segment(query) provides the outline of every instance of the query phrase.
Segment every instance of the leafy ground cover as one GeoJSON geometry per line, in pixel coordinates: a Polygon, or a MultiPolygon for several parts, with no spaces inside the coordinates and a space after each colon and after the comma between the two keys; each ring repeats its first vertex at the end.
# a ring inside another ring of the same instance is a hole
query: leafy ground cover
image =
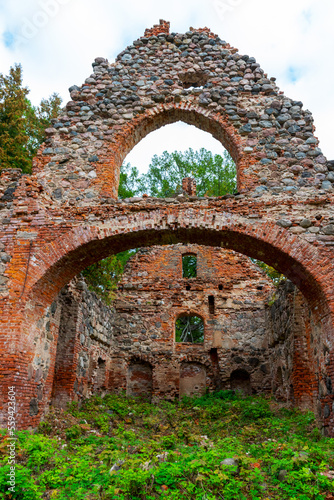
{"type": "Polygon", "coordinates": [[[80,408],[74,402],[63,412],[53,410],[34,433],[23,431],[17,433],[16,492],[8,495],[7,435],[4,430],[0,435],[0,499],[34,500],[39,499],[76,500],[146,499],[247,500],[267,499],[334,500],[334,439],[322,437],[316,426],[313,413],[288,408],[272,400],[259,397],[243,397],[230,391],[222,391],[197,398],[186,398],[176,402],[163,401],[155,404],[115,395],[88,399],[80,408]]]}

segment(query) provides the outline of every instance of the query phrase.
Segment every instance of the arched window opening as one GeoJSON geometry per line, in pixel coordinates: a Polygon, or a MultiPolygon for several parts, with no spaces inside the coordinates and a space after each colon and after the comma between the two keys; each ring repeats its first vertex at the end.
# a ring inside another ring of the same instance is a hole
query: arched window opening
{"type": "Polygon", "coordinates": [[[195,315],[182,315],[176,320],[175,331],[175,342],[204,343],[204,325],[203,320],[199,317],[195,315]]]}
{"type": "Polygon", "coordinates": [[[238,391],[245,395],[250,395],[252,392],[251,386],[250,375],[247,371],[248,370],[241,369],[237,369],[232,372],[230,376],[230,385],[232,390],[238,391]]]}
{"type": "Polygon", "coordinates": [[[127,380],[127,392],[126,390],[128,396],[145,398],[150,400],[152,396],[153,384],[153,378],[152,367],[150,363],[143,361],[137,361],[130,364],[128,369],[127,380]]]}
{"type": "Polygon", "coordinates": [[[126,157],[121,167],[118,195],[120,199],[146,194],[150,196],[163,198],[182,193],[182,179],[189,177],[195,179],[197,186],[197,196],[222,196],[226,194],[236,193],[237,179],[236,165],[227,151],[212,135],[199,129],[193,125],[189,125],[179,121],[162,127],[150,133],[139,142],[126,157]]]}
{"type": "Polygon", "coordinates": [[[197,150],[199,145],[214,154],[218,154],[222,155],[223,151],[226,151],[222,144],[209,133],[202,130],[194,125],[190,125],[182,121],[178,121],[173,123],[165,125],[151,132],[141,139],[133,148],[125,158],[124,163],[130,163],[138,168],[140,172],[146,172],[153,157],[162,155],[164,151],[184,151],[190,148],[197,150]]]}
{"type": "Polygon", "coordinates": [[[187,254],[182,256],[182,274],[183,278],[193,278],[197,277],[197,256],[193,254],[187,254]]]}

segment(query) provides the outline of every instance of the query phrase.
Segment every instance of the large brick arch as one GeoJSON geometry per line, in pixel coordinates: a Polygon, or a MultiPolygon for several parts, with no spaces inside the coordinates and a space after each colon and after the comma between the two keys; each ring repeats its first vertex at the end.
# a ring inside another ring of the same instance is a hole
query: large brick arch
{"type": "MultiPolygon", "coordinates": [[[[308,301],[323,335],[323,342],[331,344],[333,337],[332,326],[333,308],[331,283],[334,278],[330,262],[310,244],[291,234],[286,230],[271,223],[248,224],[240,218],[222,213],[212,209],[202,209],[201,214],[194,218],[192,210],[181,207],[177,210],[155,210],[149,217],[146,210],[115,215],[109,224],[78,226],[64,233],[49,243],[43,244],[31,253],[27,279],[16,310],[12,307],[14,301],[10,301],[8,313],[15,316],[11,327],[16,324],[17,334],[15,341],[15,363],[19,363],[20,372],[14,376],[13,384],[26,396],[20,400],[20,425],[25,426],[37,423],[43,411],[44,405],[48,406],[50,395],[46,392],[37,415],[29,415],[29,403],[34,400],[37,388],[37,382],[26,378],[35,356],[34,345],[36,345],[36,323],[64,285],[88,265],[110,254],[124,249],[157,244],[185,242],[197,243],[213,246],[222,246],[265,261],[285,274],[301,289],[308,301]]],[[[51,364],[45,384],[52,385],[53,373],[53,366],[51,364]]],[[[323,398],[323,405],[328,404],[330,394],[323,398]]],[[[56,345],[52,345],[51,350],[55,353],[56,345]]]]}
{"type": "Polygon", "coordinates": [[[118,220],[114,216],[111,227],[95,226],[77,227],[52,242],[41,247],[35,254],[34,263],[30,264],[30,277],[26,284],[26,289],[21,301],[26,297],[35,303],[49,305],[64,285],[86,267],[111,254],[128,249],[161,244],[188,242],[212,246],[221,246],[261,260],[274,267],[286,276],[300,289],[311,305],[318,307],[321,317],[327,316],[331,310],[331,295],[332,289],[330,276],[334,274],[331,261],[325,258],[311,245],[292,235],[286,230],[270,223],[262,223],[255,226],[241,221],[237,217],[229,216],[227,220],[224,216],[213,210],[203,210],[199,219],[192,219],[193,214],[191,210],[167,210],[155,211],[150,218],[145,211],[129,215],[129,220],[124,224],[124,212],[118,220]]]}
{"type": "MultiPolygon", "coordinates": [[[[324,345],[325,351],[319,362],[320,404],[326,411],[321,417],[334,435],[333,395],[328,380],[334,378],[334,335],[333,252],[334,244],[333,181],[333,164],[322,155],[314,131],[312,115],[300,102],[287,98],[251,57],[242,54],[208,30],[191,30],[184,34],[169,34],[167,23],[163,22],[119,55],[114,64],[100,57],[93,64],[94,72],[81,87],[71,86],[71,100],[46,132],[48,137],[35,158],[33,174],[23,176],[17,171],[4,171],[1,176],[0,193],[0,327],[0,350],[2,357],[0,368],[0,422],[6,422],[5,406],[8,385],[16,384],[18,392],[19,423],[23,427],[36,424],[50,401],[46,394],[38,412],[32,400],[36,394],[36,383],[28,370],[40,341],[37,320],[51,303],[61,287],[86,266],[110,254],[129,248],[180,242],[222,246],[265,261],[289,277],[305,295],[314,314],[320,334],[316,341],[319,349],[324,345]],[[237,164],[240,194],[218,199],[155,200],[150,198],[125,202],[116,201],[120,166],[127,153],[151,131],[178,120],[193,124],[215,136],[230,152],[237,164]]],[[[48,381],[53,378],[53,367],[49,366],[48,381]]],[[[55,359],[54,344],[50,348],[55,359]]]]}
{"type": "Polygon", "coordinates": [[[98,178],[102,185],[101,194],[105,196],[112,195],[110,177],[112,172],[117,172],[119,176],[120,168],[126,156],[145,136],[163,126],[180,121],[197,127],[204,131],[212,134],[229,151],[237,166],[237,182],[239,190],[251,185],[252,181],[250,176],[245,175],[245,169],[256,161],[251,156],[243,152],[240,142],[240,136],[236,135],[234,128],[227,120],[216,114],[210,116],[203,109],[198,106],[191,106],[182,103],[178,104],[162,104],[140,115],[127,124],[119,131],[115,137],[117,148],[108,148],[109,154],[109,164],[104,164],[103,168],[99,169],[98,178]]]}

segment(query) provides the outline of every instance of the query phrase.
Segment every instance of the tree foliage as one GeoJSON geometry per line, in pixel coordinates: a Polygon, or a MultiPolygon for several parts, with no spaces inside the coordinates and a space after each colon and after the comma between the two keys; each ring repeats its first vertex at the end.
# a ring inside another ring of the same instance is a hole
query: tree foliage
{"type": "Polygon", "coordinates": [[[198,151],[193,151],[191,148],[183,153],[176,151],[172,153],[164,152],[159,158],[156,154],[152,160],[147,173],[142,176],[142,188],[148,191],[152,196],[163,197],[167,197],[182,187],[182,179],[186,177],[193,177],[197,182],[197,196],[221,196],[229,193],[233,193],[236,189],[236,168],[234,163],[227,150],[221,155],[215,155],[203,148],[198,151]]]}
{"type": "Polygon", "coordinates": [[[48,99],[42,99],[38,107],[33,107],[29,102],[32,112],[31,127],[30,131],[31,153],[32,157],[35,155],[39,147],[45,139],[45,129],[49,127],[51,123],[51,119],[56,118],[60,111],[60,107],[62,100],[57,93],[53,93],[48,99]]]}
{"type": "Polygon", "coordinates": [[[286,280],[286,277],[274,268],[270,266],[263,262],[256,259],[251,259],[253,263],[257,264],[260,268],[264,270],[268,277],[272,280],[275,285],[277,285],[282,281],[286,280]]]}
{"type": "Polygon", "coordinates": [[[135,252],[135,250],[128,250],[108,257],[97,262],[85,269],[82,273],[88,284],[89,289],[94,292],[99,296],[109,305],[115,297],[115,291],[116,293],[118,283],[122,276],[125,265],[129,259],[135,252]]]}
{"type": "Polygon", "coordinates": [[[44,131],[49,125],[51,119],[58,115],[60,109],[61,99],[57,94],[53,94],[48,98],[41,101],[40,106],[34,107],[27,97],[29,93],[29,89],[23,85],[22,72],[22,68],[20,64],[16,64],[10,68],[8,77],[0,73],[0,169],[9,168],[21,168],[24,173],[29,173],[31,170],[33,157],[36,153],[38,148],[44,139],[44,131]]]}
{"type": "MultiPolygon", "coordinates": [[[[191,177],[195,178],[197,185],[197,196],[220,196],[236,191],[236,168],[234,163],[227,150],[221,155],[215,155],[203,148],[197,151],[190,148],[184,152],[176,151],[170,153],[166,151],[160,156],[154,155],[148,169],[147,173],[139,176],[137,169],[129,164],[123,166],[121,172],[121,179],[120,186],[124,187],[123,183],[133,195],[145,193],[155,197],[168,197],[179,190],[181,190],[182,184],[182,179],[186,177],[191,177]]],[[[123,198],[123,191],[121,190],[120,197],[123,198]]]]}
{"type": "Polygon", "coordinates": [[[202,343],[204,340],[204,325],[203,321],[200,317],[193,315],[182,315],[176,320],[175,329],[175,342],[183,342],[202,343]]]}
{"type": "Polygon", "coordinates": [[[29,137],[26,131],[26,126],[24,118],[27,114],[28,110],[26,95],[30,92],[27,88],[22,86],[22,75],[21,66],[15,64],[15,68],[10,68],[10,72],[8,76],[0,75],[0,135],[1,139],[0,150],[0,164],[2,168],[22,168],[23,171],[28,171],[30,166],[30,161],[28,151],[29,137]]]}
{"type": "Polygon", "coordinates": [[[138,194],[142,194],[140,190],[140,181],[139,172],[137,168],[133,166],[129,163],[122,165],[120,171],[120,176],[118,192],[118,197],[122,199],[129,198],[127,197],[132,197],[138,194]]]}
{"type": "Polygon", "coordinates": [[[183,278],[193,278],[197,276],[197,257],[194,255],[188,254],[190,255],[184,255],[182,258],[182,270],[183,278]]]}

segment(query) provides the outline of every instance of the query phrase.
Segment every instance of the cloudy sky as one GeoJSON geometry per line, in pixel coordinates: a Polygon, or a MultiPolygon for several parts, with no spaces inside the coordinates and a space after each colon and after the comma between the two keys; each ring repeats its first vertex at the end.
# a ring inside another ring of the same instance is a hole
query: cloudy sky
{"type": "MultiPolygon", "coordinates": [[[[255,57],[269,77],[275,75],[279,87],[291,98],[303,101],[304,107],[311,110],[315,118],[316,134],[320,140],[320,146],[328,159],[334,159],[334,132],[330,118],[334,113],[334,94],[333,90],[334,72],[333,56],[334,50],[334,0],[231,0],[122,0],[0,0],[0,72],[7,74],[10,66],[16,62],[22,64],[24,73],[24,84],[30,88],[30,98],[34,104],[39,104],[40,100],[54,92],[58,92],[66,103],[69,99],[68,87],[74,84],[80,85],[92,72],[91,64],[95,57],[102,56],[112,62],[123,49],[134,40],[143,35],[145,29],[164,19],[171,21],[171,31],[184,32],[191,27],[208,27],[242,53],[255,57]]],[[[217,153],[221,152],[221,145],[209,135],[187,125],[175,124],[163,128],[147,136],[130,154],[128,159],[143,170],[153,154],[160,154],[165,150],[180,150],[205,147],[217,153]]]]}

